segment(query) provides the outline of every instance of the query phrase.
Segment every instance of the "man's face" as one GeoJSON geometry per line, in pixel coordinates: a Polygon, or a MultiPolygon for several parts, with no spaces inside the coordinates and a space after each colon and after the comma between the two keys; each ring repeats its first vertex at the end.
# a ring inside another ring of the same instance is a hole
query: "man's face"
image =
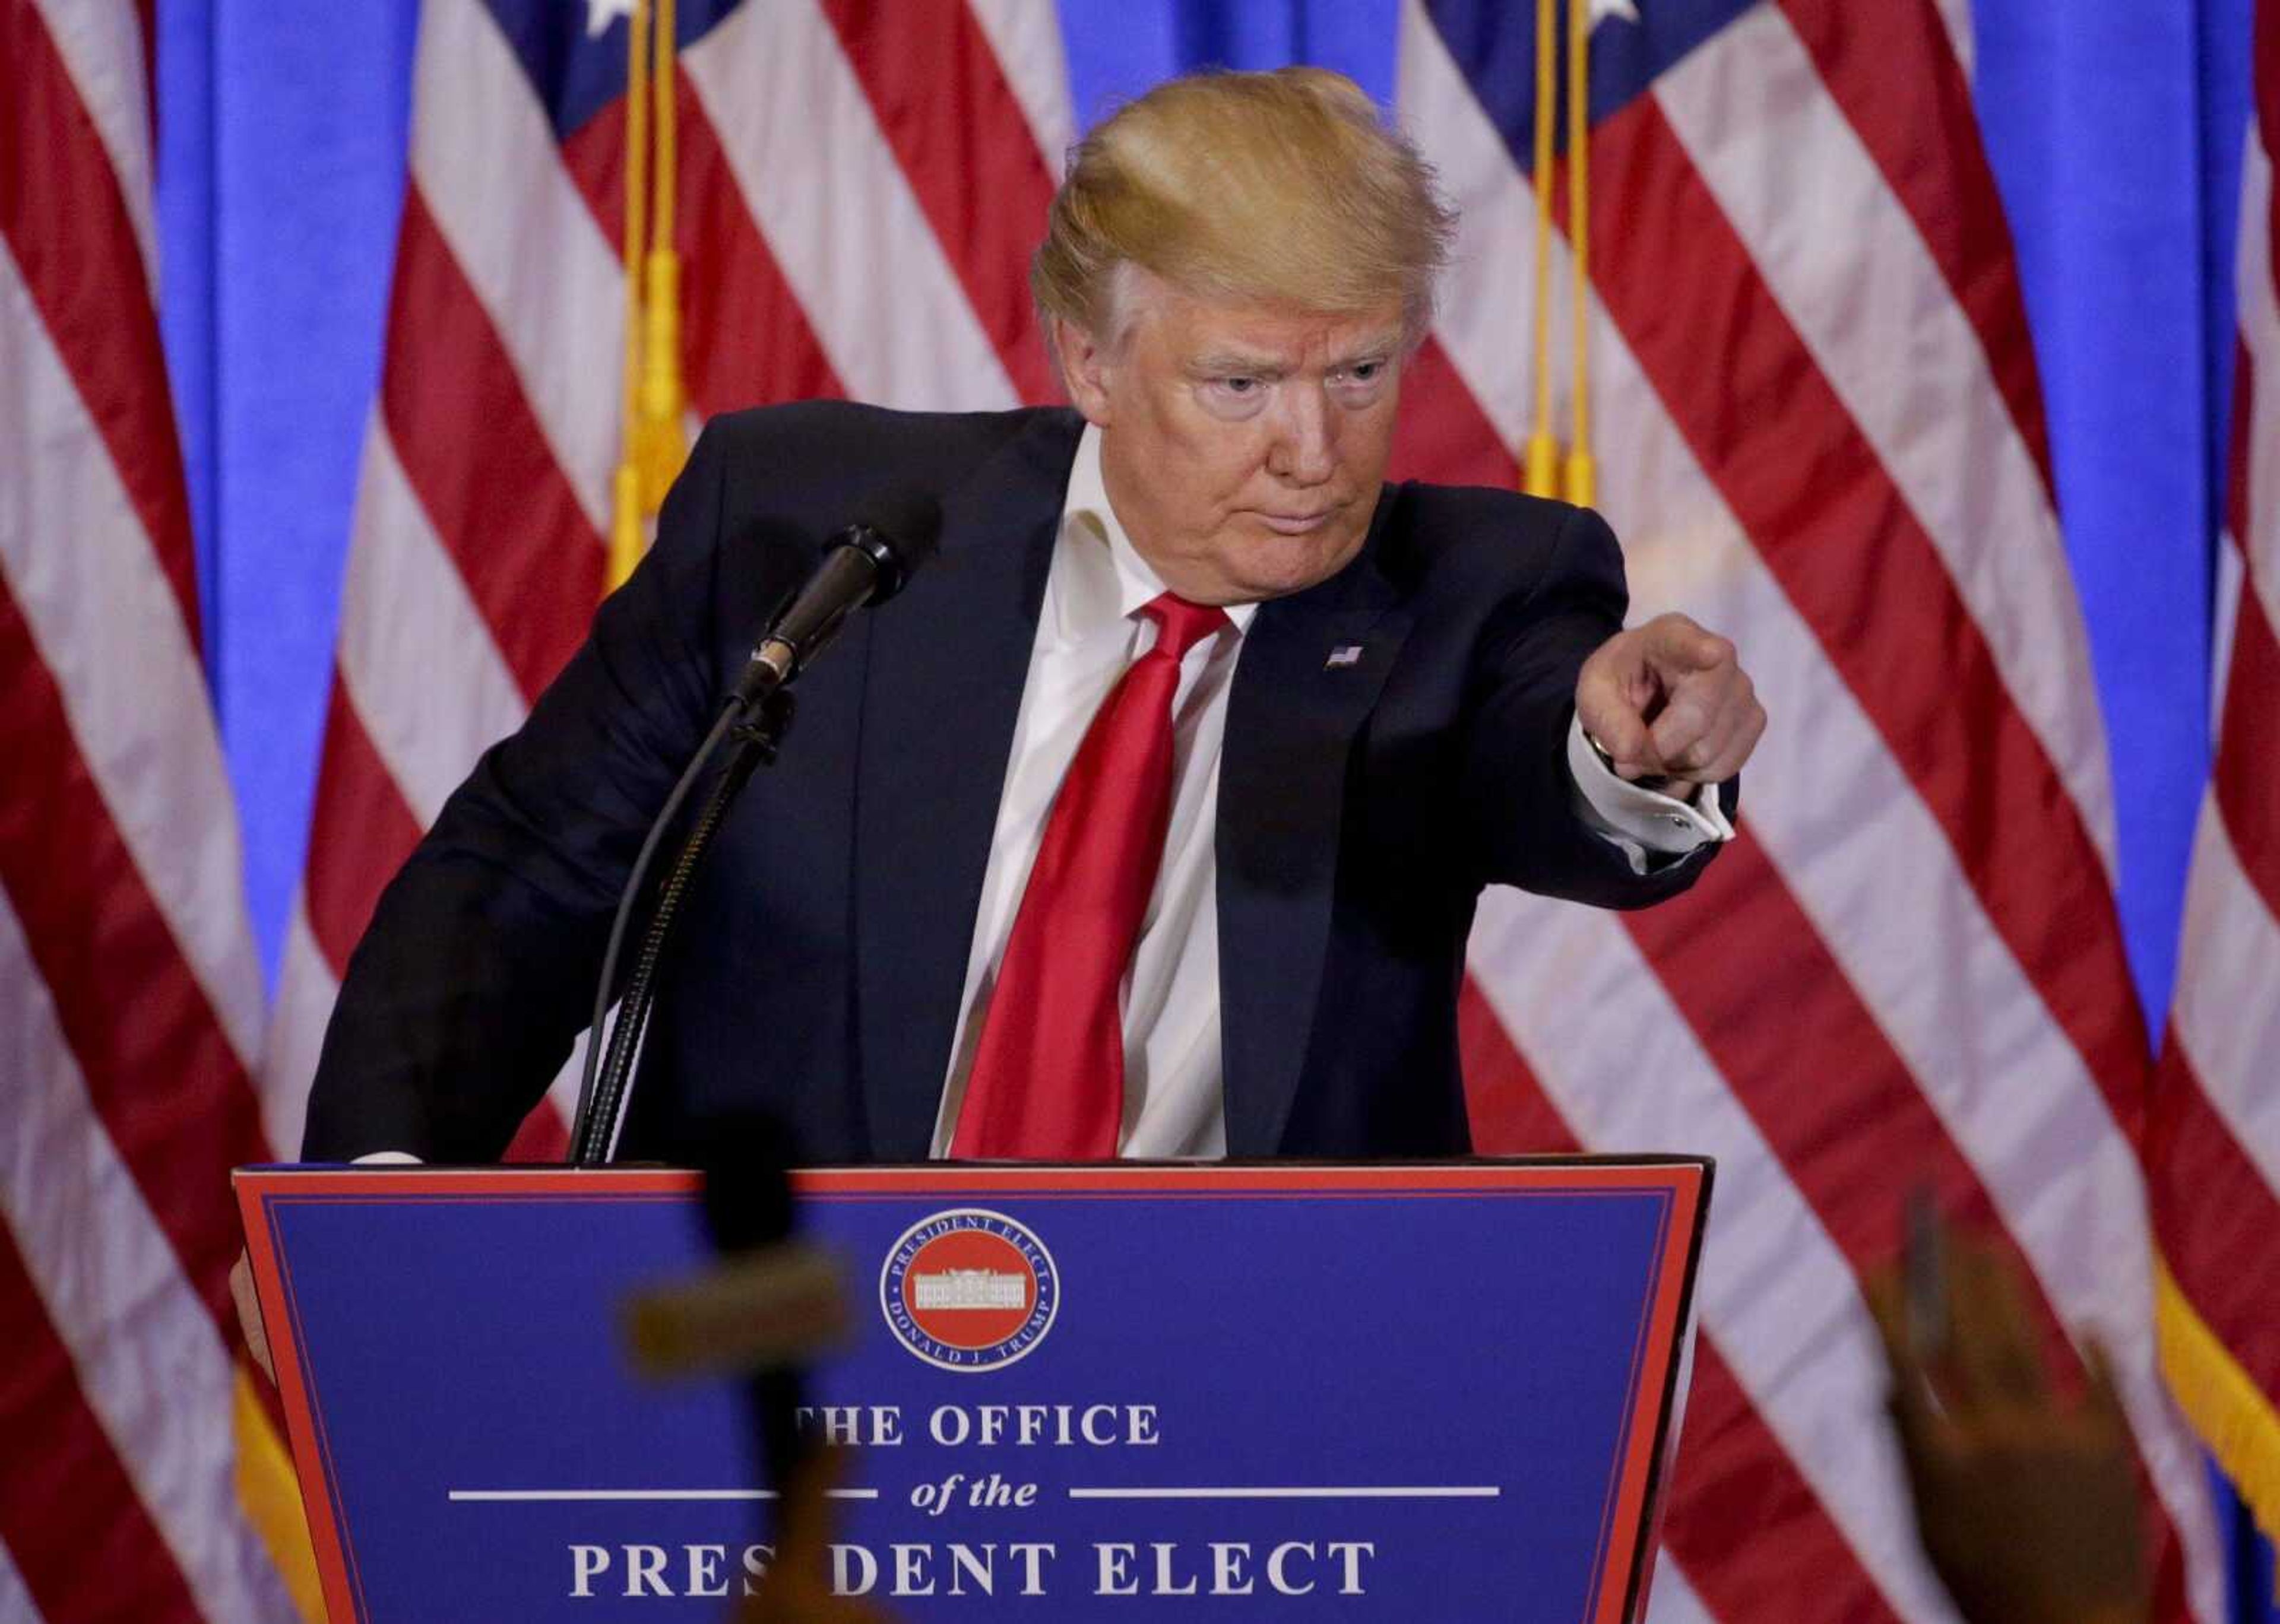
{"type": "Polygon", "coordinates": [[[1063,321],[1054,330],[1074,402],[1103,432],[1104,473],[1112,504],[1137,550],[1171,589],[1195,602],[1220,604],[1262,600],[1296,592],[1336,573],[1361,548],[1373,514],[1390,449],[1404,345],[1398,300],[1364,317],[1328,316],[1282,305],[1209,304],[1136,269],[1128,272],[1127,329],[1120,343],[1107,344],[1063,321]]]}

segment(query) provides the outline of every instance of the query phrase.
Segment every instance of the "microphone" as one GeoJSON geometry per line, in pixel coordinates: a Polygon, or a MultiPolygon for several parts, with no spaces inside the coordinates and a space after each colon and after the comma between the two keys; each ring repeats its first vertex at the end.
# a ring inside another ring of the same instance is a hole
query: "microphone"
{"type": "Polygon", "coordinates": [[[873,499],[852,524],[833,536],[804,584],[774,613],[709,731],[658,812],[639,850],[612,921],[595,997],[571,1149],[575,1166],[599,1166],[613,1158],[635,1058],[651,1008],[665,942],[697,866],[737,795],[757,766],[773,759],[788,718],[790,694],[780,691],[825,648],[851,611],[891,597],[937,546],[942,522],[939,501],[923,493],[891,488],[873,499]],[[701,806],[659,892],[605,1051],[601,1038],[635,909],[663,841],[717,750],[733,740],[730,764],[701,806]]]}
{"type": "Polygon", "coordinates": [[[740,709],[747,710],[772,689],[790,682],[831,641],[852,610],[885,601],[898,592],[916,568],[932,556],[938,542],[943,517],[936,499],[921,492],[897,489],[876,496],[855,521],[832,537],[805,581],[777,612],[752,650],[734,692],[740,709]]]}

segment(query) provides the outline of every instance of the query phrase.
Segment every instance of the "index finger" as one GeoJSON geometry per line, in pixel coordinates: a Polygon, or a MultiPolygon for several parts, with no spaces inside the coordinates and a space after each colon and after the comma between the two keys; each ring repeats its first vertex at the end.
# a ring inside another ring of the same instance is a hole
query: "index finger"
{"type": "Polygon", "coordinates": [[[1887,1405],[1911,1470],[1921,1469],[1935,1444],[1941,1410],[1932,1392],[1928,1374],[1912,1348],[1906,1328],[1905,1289],[1897,1271],[1886,1266],[1864,1279],[1861,1288],[1883,1349],[1890,1382],[1887,1405]]]}
{"type": "Polygon", "coordinates": [[[1674,613],[1660,617],[1651,625],[1651,650],[1659,661],[1676,668],[1692,671],[1709,671],[1737,661],[1738,653],[1732,641],[1705,628],[1684,615],[1674,613]]]}

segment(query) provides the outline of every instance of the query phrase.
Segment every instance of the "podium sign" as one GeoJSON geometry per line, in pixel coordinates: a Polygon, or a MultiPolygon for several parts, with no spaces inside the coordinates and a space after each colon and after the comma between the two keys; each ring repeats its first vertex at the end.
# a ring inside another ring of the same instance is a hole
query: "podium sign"
{"type": "MultiPolygon", "coordinates": [[[[1177,1609],[1240,1620],[1506,1620],[1612,1624],[1643,1613],[1654,1490],[1673,1424],[1710,1172],[1706,1161],[1566,1159],[1386,1166],[1220,1166],[830,1170],[797,1175],[801,1225],[843,1262],[857,1312],[852,1343],[812,1377],[806,1425],[852,1447],[831,1558],[836,1584],[905,1618],[1128,1619],[1177,1609]]],[[[721,1620],[771,1556],[749,1420],[733,1386],[645,1387],[626,1373],[616,1328],[625,1296],[707,1261],[693,1174],[641,1171],[245,1170],[236,1182],[334,1624],[655,1618],[721,1620]]]]}

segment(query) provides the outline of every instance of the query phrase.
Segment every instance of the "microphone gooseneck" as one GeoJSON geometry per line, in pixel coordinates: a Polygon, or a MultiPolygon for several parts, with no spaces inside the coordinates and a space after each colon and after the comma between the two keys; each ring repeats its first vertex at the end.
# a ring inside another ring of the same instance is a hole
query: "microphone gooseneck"
{"type": "Polygon", "coordinates": [[[702,743],[653,820],[620,896],[596,989],[571,1149],[574,1166],[601,1166],[614,1158],[635,1061],[653,1002],[657,974],[669,931],[698,866],[735,798],[757,767],[773,759],[790,716],[789,684],[828,646],[851,612],[893,596],[936,548],[941,525],[940,504],[922,493],[894,491],[873,501],[853,524],[832,537],[807,579],[774,613],[702,743]],[[658,899],[614,1025],[606,1017],[634,909],[664,839],[716,752],[728,742],[735,743],[728,765],[693,822],[658,899]]]}

